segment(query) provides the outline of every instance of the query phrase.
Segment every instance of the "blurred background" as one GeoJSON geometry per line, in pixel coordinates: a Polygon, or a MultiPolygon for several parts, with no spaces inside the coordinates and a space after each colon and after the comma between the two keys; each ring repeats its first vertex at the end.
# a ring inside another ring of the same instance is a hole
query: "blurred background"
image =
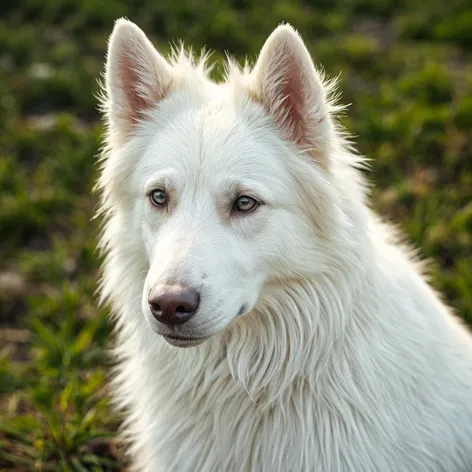
{"type": "Polygon", "coordinates": [[[461,317],[472,325],[472,5],[469,0],[111,0],[1,0],[0,5],[0,470],[33,471],[122,471],[125,463],[116,437],[117,419],[111,412],[107,392],[106,373],[110,364],[105,351],[111,333],[105,310],[97,310],[95,294],[99,261],[95,252],[98,223],[91,220],[97,203],[90,193],[97,173],[96,160],[102,130],[96,100],[107,40],[116,18],[124,16],[137,23],[163,52],[169,51],[168,41],[181,39],[198,50],[203,44],[218,51],[212,58],[221,59],[226,49],[241,59],[247,54],[254,59],[268,34],[282,21],[288,21],[301,32],[317,64],[323,64],[329,76],[341,75],[342,102],[352,104],[341,121],[356,138],[359,150],[371,159],[374,208],[394,221],[431,261],[432,282],[461,317]]]}

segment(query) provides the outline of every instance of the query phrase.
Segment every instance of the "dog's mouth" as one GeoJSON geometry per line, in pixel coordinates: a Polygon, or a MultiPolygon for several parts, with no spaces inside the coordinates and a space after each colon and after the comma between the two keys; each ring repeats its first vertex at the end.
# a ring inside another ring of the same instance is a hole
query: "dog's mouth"
{"type": "Polygon", "coordinates": [[[175,347],[181,347],[183,348],[196,346],[202,343],[209,338],[207,337],[188,337],[182,336],[166,335],[162,335],[166,342],[175,347]]]}
{"type": "MultiPolygon", "coordinates": [[[[212,335],[202,336],[190,336],[171,334],[161,334],[165,341],[169,344],[175,347],[185,348],[197,346],[209,339],[217,333],[213,333],[212,335]]],[[[247,311],[247,305],[243,304],[236,316],[236,318],[246,313],[247,311]]]]}

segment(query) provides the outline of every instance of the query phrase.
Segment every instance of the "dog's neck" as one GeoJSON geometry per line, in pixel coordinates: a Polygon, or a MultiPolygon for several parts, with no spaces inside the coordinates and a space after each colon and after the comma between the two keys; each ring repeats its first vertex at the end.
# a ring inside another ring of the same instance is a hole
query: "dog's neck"
{"type": "Polygon", "coordinates": [[[226,357],[234,378],[242,382],[250,395],[255,398],[262,393],[269,403],[278,398],[295,381],[303,379],[314,388],[332,367],[332,358],[339,359],[339,355],[333,356],[335,352],[340,350],[350,331],[350,325],[354,324],[355,308],[354,300],[357,294],[348,292],[353,287],[325,276],[293,285],[282,286],[269,295],[265,302],[252,313],[237,322],[228,335],[225,344],[226,357]],[[248,352],[248,346],[252,346],[252,352],[248,352]]]}

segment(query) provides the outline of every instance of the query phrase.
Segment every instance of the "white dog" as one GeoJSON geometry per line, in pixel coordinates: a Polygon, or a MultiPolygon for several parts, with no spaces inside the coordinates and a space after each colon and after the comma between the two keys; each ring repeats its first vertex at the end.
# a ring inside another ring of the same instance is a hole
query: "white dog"
{"type": "Polygon", "coordinates": [[[107,60],[104,111],[108,128],[99,184],[105,223],[101,247],[105,255],[102,296],[111,302],[117,326],[116,352],[119,362],[114,385],[116,402],[125,412],[124,430],[135,470],[152,472],[301,472],[467,472],[472,470],[472,338],[430,288],[411,254],[396,242],[394,230],[380,222],[368,207],[365,184],[358,167],[363,166],[334,120],[337,109],[330,98],[333,86],[322,79],[298,34],[288,25],[279,26],[266,41],[253,70],[228,61],[226,79],[221,85],[210,80],[204,57],[197,62],[181,51],[164,60],[136,24],[119,19],[111,36],[107,60]]]}

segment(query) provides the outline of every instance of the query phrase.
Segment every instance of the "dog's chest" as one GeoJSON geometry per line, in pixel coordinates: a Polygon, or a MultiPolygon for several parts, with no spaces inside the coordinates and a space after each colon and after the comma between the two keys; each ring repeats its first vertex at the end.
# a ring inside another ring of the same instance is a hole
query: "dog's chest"
{"type": "MultiPolygon", "coordinates": [[[[212,472],[217,471],[240,472],[309,471],[391,472],[462,470],[456,467],[445,468],[438,464],[437,457],[430,454],[419,437],[419,432],[425,429],[425,419],[415,415],[413,410],[399,409],[391,403],[392,415],[385,415],[387,405],[378,406],[366,391],[364,397],[367,410],[362,411],[344,392],[350,392],[343,384],[309,386],[304,376],[297,377],[276,400],[270,402],[266,390],[260,390],[257,396],[248,394],[251,387],[232,375],[236,371],[223,359],[217,362],[195,357],[191,363],[188,357],[167,357],[175,353],[167,350],[159,356],[140,356],[128,365],[126,383],[121,386],[123,395],[132,394],[131,402],[138,448],[142,471],[212,472]],[[417,470],[418,459],[425,466],[417,470]]],[[[442,453],[444,464],[453,463],[442,453]]],[[[435,432],[435,449],[439,448],[435,432]]]]}
{"type": "MultiPolygon", "coordinates": [[[[261,397],[257,400],[251,399],[244,387],[233,379],[229,373],[208,386],[198,381],[195,387],[186,388],[185,395],[179,395],[170,407],[163,407],[159,415],[159,422],[154,431],[165,465],[164,470],[177,470],[184,472],[226,470],[235,471],[303,470],[303,463],[307,445],[311,442],[310,453],[316,455],[313,431],[308,432],[309,425],[312,421],[302,415],[296,418],[288,416],[289,403],[285,413],[280,405],[267,406],[261,397]],[[307,431],[305,437],[301,440],[302,431],[307,431]]],[[[159,393],[164,397],[171,398],[173,393],[164,389],[159,393]]]]}

